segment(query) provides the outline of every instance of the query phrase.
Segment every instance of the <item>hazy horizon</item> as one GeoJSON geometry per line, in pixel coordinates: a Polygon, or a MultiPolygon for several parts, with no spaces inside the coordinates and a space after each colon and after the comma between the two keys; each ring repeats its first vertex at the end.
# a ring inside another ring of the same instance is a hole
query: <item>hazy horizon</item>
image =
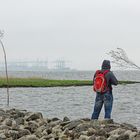
{"type": "MultiPolygon", "coordinates": [[[[80,70],[94,70],[100,68],[101,64],[104,59],[111,59],[106,53],[119,47],[124,49],[132,61],[133,61],[138,65],[140,65],[140,58],[139,54],[140,50],[140,43],[139,39],[140,33],[140,17],[139,19],[140,11],[140,1],[136,0],[105,0],[107,1],[101,0],[76,0],[78,1],[73,0],[69,1],[65,0],[51,0],[53,1],[45,0],[7,0],[1,1],[0,10],[0,30],[4,30],[5,34],[2,40],[5,46],[8,61],[15,61],[19,60],[23,61],[34,60],[47,60],[51,62],[56,60],[62,58],[67,61],[71,62],[72,68],[80,70]]],[[[0,62],[4,61],[2,49],[0,49],[0,62]]],[[[114,69],[116,67],[111,67],[114,69]]]]}

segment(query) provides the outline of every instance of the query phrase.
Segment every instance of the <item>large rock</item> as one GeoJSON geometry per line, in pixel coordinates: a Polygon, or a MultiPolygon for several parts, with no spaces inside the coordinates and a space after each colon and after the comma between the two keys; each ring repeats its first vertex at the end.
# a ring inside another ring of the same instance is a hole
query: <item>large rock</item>
{"type": "Polygon", "coordinates": [[[34,135],[26,135],[28,136],[24,136],[18,139],[19,140],[40,140],[34,135]]]}
{"type": "Polygon", "coordinates": [[[30,135],[32,133],[27,129],[19,129],[18,132],[19,130],[18,136],[19,138],[27,135],[30,135]]]}
{"type": "Polygon", "coordinates": [[[27,116],[25,116],[25,120],[28,121],[39,119],[43,119],[43,117],[42,113],[34,113],[30,112],[32,113],[27,114],[27,116]]]}
{"type": "Polygon", "coordinates": [[[63,127],[63,129],[69,128],[67,129],[71,130],[73,129],[83,122],[82,120],[81,120],[76,120],[72,121],[68,124],[63,127]]]}

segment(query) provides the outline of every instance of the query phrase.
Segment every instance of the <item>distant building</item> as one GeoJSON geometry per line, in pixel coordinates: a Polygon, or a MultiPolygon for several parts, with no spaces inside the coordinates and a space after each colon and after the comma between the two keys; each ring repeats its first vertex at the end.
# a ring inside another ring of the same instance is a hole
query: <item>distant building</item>
{"type": "Polygon", "coordinates": [[[68,62],[62,59],[57,59],[59,60],[54,61],[54,65],[55,63],[54,68],[56,70],[70,70],[70,67],[66,66],[69,65],[66,63],[68,62]]]}
{"type": "MultiPolygon", "coordinates": [[[[69,62],[62,59],[58,59],[58,60],[52,62],[49,64],[53,63],[53,65],[50,69],[49,66],[47,65],[49,65],[48,61],[42,61],[36,60],[38,61],[21,61],[7,62],[8,71],[47,71],[51,70],[60,71],[65,71],[63,70],[68,71],[72,69],[69,66],[68,68],[68,64],[69,62]]],[[[5,70],[5,66],[4,62],[2,63],[0,63],[0,71],[4,71],[5,70]]]]}
{"type": "MultiPolygon", "coordinates": [[[[48,70],[48,62],[46,61],[19,61],[17,62],[8,62],[7,64],[8,70],[13,71],[27,71],[25,70],[29,71],[33,71],[44,70],[48,70]]],[[[0,63],[0,70],[4,70],[5,68],[5,67],[4,63],[0,63]]]]}

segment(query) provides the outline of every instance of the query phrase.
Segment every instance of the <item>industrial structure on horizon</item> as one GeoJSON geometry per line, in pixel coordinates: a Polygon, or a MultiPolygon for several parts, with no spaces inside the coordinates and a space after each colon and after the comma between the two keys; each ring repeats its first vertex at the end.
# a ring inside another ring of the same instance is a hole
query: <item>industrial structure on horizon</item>
{"type": "MultiPolygon", "coordinates": [[[[69,61],[67,61],[63,59],[58,59],[55,61],[51,62],[38,60],[36,61],[18,61],[8,62],[7,64],[8,70],[13,71],[38,71],[55,70],[60,71],[73,70],[70,67],[69,65],[68,67],[69,61]]],[[[4,66],[4,62],[1,62],[0,65],[0,71],[2,71],[6,68],[4,66]]]]}

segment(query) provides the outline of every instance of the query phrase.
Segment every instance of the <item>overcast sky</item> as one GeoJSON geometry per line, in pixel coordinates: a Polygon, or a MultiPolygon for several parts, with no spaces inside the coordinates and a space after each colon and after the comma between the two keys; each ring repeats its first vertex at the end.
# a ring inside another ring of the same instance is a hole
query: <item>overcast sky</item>
{"type": "MultiPolygon", "coordinates": [[[[5,32],[3,40],[7,54],[8,61],[21,60],[47,60],[51,62],[59,58],[63,58],[71,62],[71,66],[74,68],[86,70],[92,70],[99,68],[101,64],[103,59],[109,59],[109,57],[106,53],[119,47],[124,49],[132,60],[140,66],[140,1],[138,0],[0,0],[0,29],[4,30],[5,32]]],[[[2,49],[0,52],[0,56],[1,62],[3,60],[2,55],[2,49]]]]}

